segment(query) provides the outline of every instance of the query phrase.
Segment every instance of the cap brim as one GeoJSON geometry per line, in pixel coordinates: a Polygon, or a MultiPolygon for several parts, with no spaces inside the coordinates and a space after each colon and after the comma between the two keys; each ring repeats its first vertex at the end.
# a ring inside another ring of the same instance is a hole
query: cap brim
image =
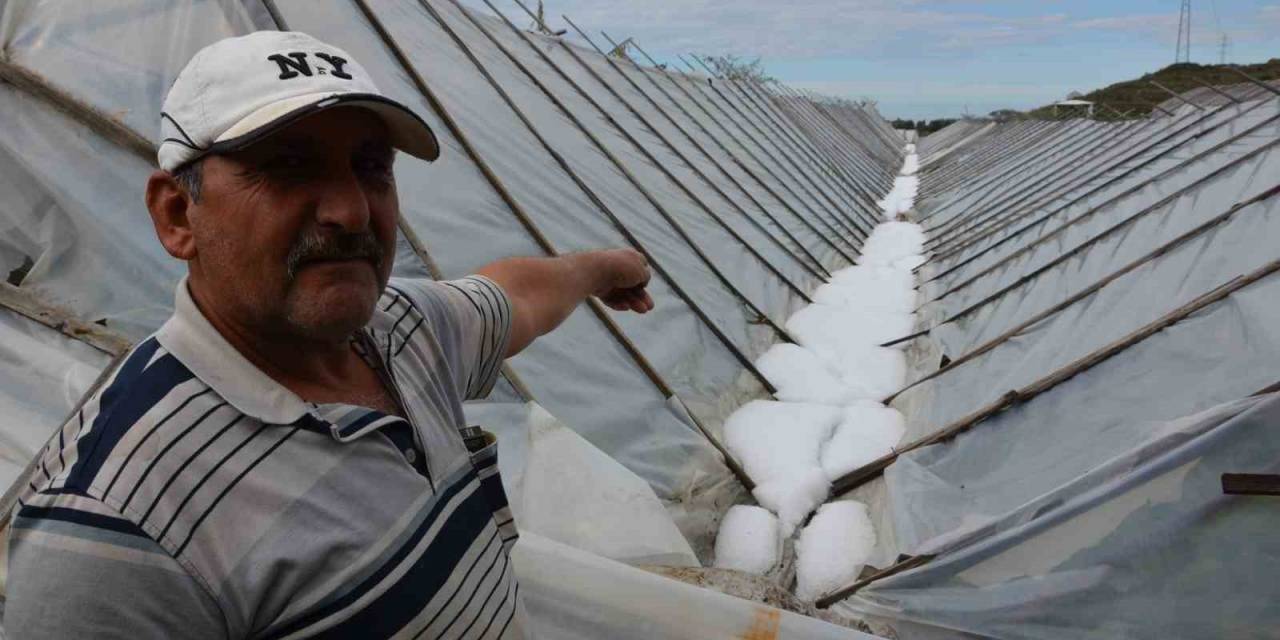
{"type": "Polygon", "coordinates": [[[338,107],[358,107],[368,109],[380,117],[387,126],[393,147],[426,161],[435,161],[439,156],[439,144],[431,128],[411,110],[398,102],[377,94],[361,93],[330,93],[297,96],[262,107],[239,121],[227,130],[207,149],[205,153],[225,153],[243,149],[291,124],[316,113],[338,107]]]}

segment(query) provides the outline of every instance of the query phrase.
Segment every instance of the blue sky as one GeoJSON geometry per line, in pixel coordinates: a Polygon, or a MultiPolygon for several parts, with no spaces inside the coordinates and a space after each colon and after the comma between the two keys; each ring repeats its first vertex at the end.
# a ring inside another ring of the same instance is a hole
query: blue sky
{"type": "MultiPolygon", "coordinates": [[[[769,73],[790,84],[833,95],[874,98],[887,117],[925,118],[987,113],[997,108],[1029,108],[1056,100],[1075,90],[1085,91],[1163,67],[1173,61],[1180,0],[996,0],[984,2],[953,0],[807,0],[792,2],[757,0],[611,0],[546,0],[546,14],[552,27],[565,26],[559,15],[566,14],[594,38],[602,29],[617,39],[634,36],[650,54],[662,61],[671,61],[678,52],[727,53],[762,58],[769,73]]],[[[1230,39],[1228,62],[1257,62],[1280,56],[1280,3],[1276,0],[1193,0],[1192,62],[1218,62],[1220,32],[1230,39]]],[[[523,15],[513,3],[494,2],[511,16],[523,15]]]]}

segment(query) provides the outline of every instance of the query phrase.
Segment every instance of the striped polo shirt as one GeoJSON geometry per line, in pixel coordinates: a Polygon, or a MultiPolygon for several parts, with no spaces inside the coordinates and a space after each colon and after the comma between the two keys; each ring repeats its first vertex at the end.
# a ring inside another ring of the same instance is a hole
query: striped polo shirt
{"type": "Polygon", "coordinates": [[[517,535],[497,473],[495,443],[470,454],[459,433],[464,423],[461,401],[487,395],[498,375],[512,318],[508,298],[493,281],[475,276],[449,282],[392,279],[367,327],[358,335],[357,349],[378,371],[405,411],[408,420],[354,405],[318,405],[306,402],[253,366],[216,331],[194,304],[183,281],[177,288],[174,316],[155,334],[138,344],[45,448],[13,515],[4,628],[9,637],[243,638],[343,637],[524,638],[523,610],[508,553],[517,535]]]}

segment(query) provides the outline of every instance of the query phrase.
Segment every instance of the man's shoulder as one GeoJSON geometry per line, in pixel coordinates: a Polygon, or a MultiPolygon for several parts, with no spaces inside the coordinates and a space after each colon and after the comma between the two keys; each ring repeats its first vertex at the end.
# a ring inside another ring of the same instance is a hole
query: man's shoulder
{"type": "Polygon", "coordinates": [[[133,347],[99,389],[88,396],[39,456],[23,498],[31,501],[38,493],[76,502],[99,501],[177,556],[188,528],[210,508],[218,492],[244,479],[238,476],[268,446],[295,429],[295,425],[269,425],[241,411],[151,337],[133,347]]]}
{"type": "Polygon", "coordinates": [[[390,279],[367,327],[393,344],[392,351],[397,352],[412,341],[421,340],[428,336],[446,344],[456,327],[474,322],[478,306],[484,303],[478,299],[475,282],[469,277],[457,280],[447,281],[413,278],[394,278],[390,279]]]}
{"type": "Polygon", "coordinates": [[[406,306],[417,306],[421,312],[429,312],[433,308],[449,309],[455,305],[492,304],[505,303],[506,294],[499,285],[487,277],[475,274],[452,280],[435,280],[419,278],[394,277],[389,280],[378,309],[401,302],[406,306]],[[429,308],[422,308],[424,304],[429,308]]]}
{"type": "Polygon", "coordinates": [[[65,461],[57,483],[60,488],[82,492],[99,484],[108,461],[121,455],[124,447],[134,438],[134,430],[153,429],[165,423],[181,421],[185,416],[179,415],[182,408],[198,408],[217,403],[220,399],[177,358],[165,350],[154,335],[136,344],[122,359],[101,387],[85,398],[76,412],[63,427],[63,433],[49,448],[56,447],[61,461],[65,461]]]}

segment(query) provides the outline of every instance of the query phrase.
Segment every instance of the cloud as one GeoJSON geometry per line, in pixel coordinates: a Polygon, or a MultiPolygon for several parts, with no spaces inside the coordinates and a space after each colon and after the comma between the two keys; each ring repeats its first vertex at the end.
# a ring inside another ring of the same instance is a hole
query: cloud
{"type": "MultiPolygon", "coordinates": [[[[1135,3],[1119,2],[1109,4],[1014,0],[685,0],[545,0],[547,20],[553,28],[569,27],[559,16],[566,13],[602,47],[608,46],[599,32],[605,30],[616,40],[633,36],[649,53],[663,60],[687,52],[762,57],[767,70],[795,84],[833,95],[880,98],[882,107],[916,115],[954,113],[1006,106],[1029,107],[1059,98],[1072,90],[1085,90],[1137,75],[1167,63],[1172,54],[1178,15],[1176,2],[1166,13],[1134,12],[1135,3]]],[[[1220,4],[1220,23],[1238,52],[1271,51],[1280,31],[1280,2],[1268,0],[1266,5],[1220,4]]],[[[1208,61],[1218,49],[1217,21],[1201,10],[1193,30],[1193,60],[1208,61]]],[[[532,21],[511,1],[491,0],[519,25],[528,25],[532,21]]],[[[481,0],[460,0],[485,12],[481,0]]]]}
{"type": "MultiPolygon", "coordinates": [[[[1207,15],[1194,16],[1191,35],[1193,44],[1206,45],[1217,45],[1222,34],[1226,34],[1231,40],[1238,43],[1277,41],[1277,32],[1280,28],[1280,5],[1264,5],[1221,20],[1210,19],[1207,15]]],[[[1178,15],[1171,11],[1155,14],[1133,14],[1090,18],[1070,22],[1069,27],[1074,31],[1119,34],[1165,44],[1173,44],[1177,38],[1178,15]]]]}
{"type": "MultiPolygon", "coordinates": [[[[566,0],[554,2],[546,17],[553,26],[561,25],[559,14],[564,13],[596,39],[601,28],[616,39],[633,36],[651,51],[726,53],[763,56],[766,60],[863,55],[928,57],[933,53],[998,45],[1041,41],[1068,19],[1063,13],[1026,17],[1001,16],[991,12],[955,8],[948,2],[873,0],[800,0],[796,2],[749,0],[730,2],[719,0],[635,0],[625,3],[592,0],[566,0]]],[[[512,16],[523,13],[511,5],[512,16]]]]}
{"type": "Polygon", "coordinates": [[[950,82],[936,81],[925,83],[908,80],[856,81],[849,80],[805,81],[788,83],[798,88],[811,90],[826,95],[855,99],[870,98],[878,102],[882,113],[892,116],[923,117],[944,114],[958,115],[963,112],[981,115],[998,108],[1027,108],[1043,104],[1065,95],[1076,87],[1070,85],[1038,82],[989,82],[958,79],[950,82]]]}

